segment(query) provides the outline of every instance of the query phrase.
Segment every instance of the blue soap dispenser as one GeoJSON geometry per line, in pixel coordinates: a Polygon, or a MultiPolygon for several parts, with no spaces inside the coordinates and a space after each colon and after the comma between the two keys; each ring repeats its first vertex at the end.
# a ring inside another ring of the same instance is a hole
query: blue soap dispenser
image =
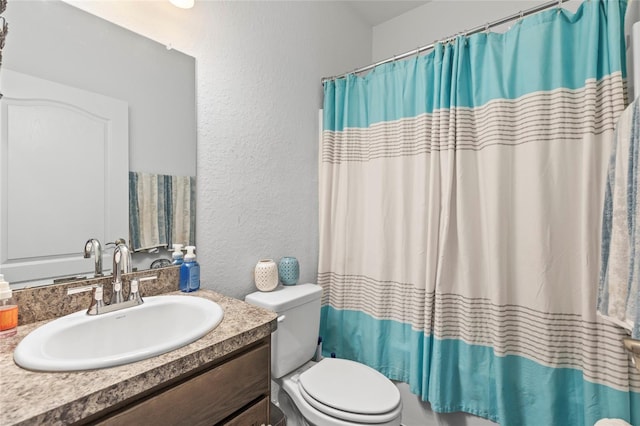
{"type": "Polygon", "coordinates": [[[192,292],[198,290],[200,287],[200,267],[198,263],[195,259],[195,246],[186,246],[187,253],[184,257],[184,262],[181,266],[180,271],[180,290],[184,292],[192,292]]]}

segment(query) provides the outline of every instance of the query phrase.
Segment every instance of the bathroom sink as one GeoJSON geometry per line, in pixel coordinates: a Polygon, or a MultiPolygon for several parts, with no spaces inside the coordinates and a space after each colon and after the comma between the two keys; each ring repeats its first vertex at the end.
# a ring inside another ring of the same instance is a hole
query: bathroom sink
{"type": "Polygon", "coordinates": [[[54,320],[34,330],[20,342],[14,352],[14,361],[20,366],[29,370],[44,371],[73,371],[94,369],[121,365],[149,358],[182,347],[199,339],[215,328],[223,318],[223,310],[217,303],[197,296],[164,295],[144,298],[144,303],[141,305],[99,315],[89,316],[84,310],[54,320]]]}

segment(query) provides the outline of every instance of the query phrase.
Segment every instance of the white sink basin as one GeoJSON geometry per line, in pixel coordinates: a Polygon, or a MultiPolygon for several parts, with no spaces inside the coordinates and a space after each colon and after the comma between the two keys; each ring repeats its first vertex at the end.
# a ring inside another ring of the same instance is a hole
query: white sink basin
{"type": "Polygon", "coordinates": [[[155,356],[179,348],[197,340],[215,328],[223,319],[223,310],[216,302],[195,296],[164,295],[166,296],[145,297],[142,305],[100,315],[88,316],[84,310],[54,320],[38,328],[26,336],[18,345],[14,352],[14,360],[20,366],[27,369],[39,371],[73,371],[94,369],[126,364],[155,356]]]}

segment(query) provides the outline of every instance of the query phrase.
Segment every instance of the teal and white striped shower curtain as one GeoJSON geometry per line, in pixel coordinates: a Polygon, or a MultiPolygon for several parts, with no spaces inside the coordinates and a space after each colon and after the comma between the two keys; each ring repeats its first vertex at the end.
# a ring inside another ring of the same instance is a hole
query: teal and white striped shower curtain
{"type": "Polygon", "coordinates": [[[187,176],[154,174],[129,171],[129,202],[130,246],[135,251],[143,251],[165,247],[170,249],[174,243],[184,246],[195,245],[195,196],[196,186],[195,177],[187,176]]]}
{"type": "Polygon", "coordinates": [[[369,364],[389,377],[409,383],[412,390],[439,412],[465,411],[497,421],[504,426],[593,425],[599,418],[618,417],[640,426],[640,373],[632,368],[621,343],[624,331],[597,318],[596,309],[604,186],[616,120],[625,107],[623,22],[626,1],[586,1],[575,14],[555,8],[520,20],[505,34],[483,33],[439,45],[427,55],[380,66],[365,77],[352,76],[326,83],[320,165],[320,237],[319,282],[324,288],[321,330],[325,352],[369,364]]]}

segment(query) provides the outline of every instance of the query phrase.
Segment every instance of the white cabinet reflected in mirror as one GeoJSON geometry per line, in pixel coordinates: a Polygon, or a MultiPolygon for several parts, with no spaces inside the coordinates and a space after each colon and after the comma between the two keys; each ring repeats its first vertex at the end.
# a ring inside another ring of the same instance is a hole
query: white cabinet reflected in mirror
{"type": "MultiPolygon", "coordinates": [[[[121,237],[129,239],[129,171],[183,178],[196,176],[195,59],[57,0],[9,1],[4,15],[9,25],[0,71],[0,90],[6,97],[0,101],[2,112],[0,127],[0,269],[10,282],[40,285],[59,277],[78,276],[93,277],[95,261],[83,257],[84,244],[90,238],[98,238],[104,245],[121,237]],[[81,98],[66,99],[71,92],[81,98]]],[[[170,252],[161,248],[160,254],[134,254],[134,267],[146,270],[157,257],[170,258],[170,252]]],[[[110,251],[105,251],[103,263],[106,274],[111,267],[110,251]]]]}

